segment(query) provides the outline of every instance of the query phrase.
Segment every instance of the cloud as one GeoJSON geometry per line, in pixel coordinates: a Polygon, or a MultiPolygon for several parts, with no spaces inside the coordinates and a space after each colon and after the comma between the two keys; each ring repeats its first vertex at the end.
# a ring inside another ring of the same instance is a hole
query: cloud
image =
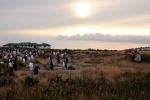
{"type": "Polygon", "coordinates": [[[69,37],[57,37],[60,39],[86,40],[90,41],[93,40],[99,41],[118,42],[143,43],[149,44],[149,36],[124,36],[126,34],[131,35],[129,34],[140,35],[150,35],[150,8],[149,3],[150,5],[150,0],[83,0],[89,2],[93,5],[92,12],[93,15],[89,17],[84,19],[76,18],[73,11],[73,5],[78,2],[82,0],[0,0],[0,38],[1,42],[6,42],[4,43],[11,42],[28,41],[41,42],[45,42],[49,40],[51,36],[66,35],[79,34],[89,33],[93,33],[93,34],[80,36],[76,35],[69,37]],[[114,35],[119,34],[123,36],[115,36],[99,34],[94,34],[95,33],[106,33],[114,35]]]}
{"type": "MultiPolygon", "coordinates": [[[[35,28],[33,29],[40,28],[49,28],[65,26],[79,24],[87,24],[91,23],[92,24],[96,24],[111,23],[115,21],[129,19],[130,17],[132,18],[138,16],[140,16],[149,15],[150,9],[150,5],[149,7],[150,1],[148,0],[88,0],[93,6],[95,11],[93,11],[94,15],[86,19],[77,19],[73,17],[72,4],[73,4],[77,1],[71,0],[22,0],[0,0],[0,15],[1,13],[0,19],[1,23],[0,24],[0,30],[19,29],[30,29],[35,28]]],[[[137,20],[138,24],[143,23],[138,21],[137,20]]],[[[131,22],[135,24],[137,23],[135,22],[131,22]]],[[[149,21],[148,24],[150,24],[149,21]]]]}
{"type": "Polygon", "coordinates": [[[98,34],[90,34],[78,35],[80,34],[69,36],[60,36],[56,37],[56,39],[63,40],[80,40],[93,41],[97,41],[110,42],[125,43],[129,43],[144,44],[148,44],[150,43],[150,39],[149,41],[150,36],[142,36],[128,35],[114,35],[116,36],[103,34],[96,33],[98,34]]]}

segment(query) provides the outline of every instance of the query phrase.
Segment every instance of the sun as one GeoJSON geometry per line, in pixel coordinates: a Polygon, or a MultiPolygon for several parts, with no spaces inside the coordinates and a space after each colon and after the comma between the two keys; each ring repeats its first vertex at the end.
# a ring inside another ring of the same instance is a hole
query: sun
{"type": "Polygon", "coordinates": [[[74,8],[76,16],[81,18],[85,18],[91,15],[91,7],[90,3],[86,2],[78,2],[80,3],[76,3],[74,8]]]}

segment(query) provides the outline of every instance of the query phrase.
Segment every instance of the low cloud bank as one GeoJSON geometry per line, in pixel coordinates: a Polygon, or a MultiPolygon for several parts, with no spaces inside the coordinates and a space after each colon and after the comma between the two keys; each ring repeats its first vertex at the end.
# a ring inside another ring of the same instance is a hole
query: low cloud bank
{"type": "Polygon", "coordinates": [[[65,36],[60,36],[56,37],[56,39],[65,40],[81,40],[94,41],[98,41],[111,42],[115,42],[122,43],[120,42],[129,43],[140,43],[149,44],[150,42],[150,36],[141,36],[127,35],[114,35],[116,36],[111,35],[99,34],[85,34],[83,35],[79,35],[65,36]]]}

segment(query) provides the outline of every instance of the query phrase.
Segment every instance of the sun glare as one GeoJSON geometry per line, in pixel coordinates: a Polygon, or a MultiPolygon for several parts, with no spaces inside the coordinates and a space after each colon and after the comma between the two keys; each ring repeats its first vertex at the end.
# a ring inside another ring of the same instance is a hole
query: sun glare
{"type": "Polygon", "coordinates": [[[76,4],[75,3],[74,11],[75,9],[75,13],[77,17],[84,18],[90,16],[91,12],[91,7],[90,3],[86,2],[80,2],[76,4]]]}

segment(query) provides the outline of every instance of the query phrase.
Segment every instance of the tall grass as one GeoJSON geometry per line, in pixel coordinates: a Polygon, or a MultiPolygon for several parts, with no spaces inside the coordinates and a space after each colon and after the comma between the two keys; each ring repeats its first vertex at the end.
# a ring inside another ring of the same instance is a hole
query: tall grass
{"type": "MultiPolygon", "coordinates": [[[[86,76],[86,75],[90,73],[84,71],[84,75],[83,73],[78,77],[72,77],[69,73],[67,78],[64,78],[60,75],[55,75],[50,79],[47,80],[48,84],[48,86],[36,85],[32,85],[29,87],[24,87],[24,85],[23,84],[28,84],[24,82],[22,85],[18,85],[18,83],[13,83],[10,85],[9,83],[5,88],[0,88],[0,100],[149,100],[150,96],[149,94],[150,92],[150,73],[146,74],[137,72],[133,73],[126,72],[116,77],[115,83],[111,81],[106,78],[103,72],[97,73],[96,77],[90,77],[90,75],[86,76]]],[[[34,80],[34,78],[32,79],[29,80],[34,80]]]]}

